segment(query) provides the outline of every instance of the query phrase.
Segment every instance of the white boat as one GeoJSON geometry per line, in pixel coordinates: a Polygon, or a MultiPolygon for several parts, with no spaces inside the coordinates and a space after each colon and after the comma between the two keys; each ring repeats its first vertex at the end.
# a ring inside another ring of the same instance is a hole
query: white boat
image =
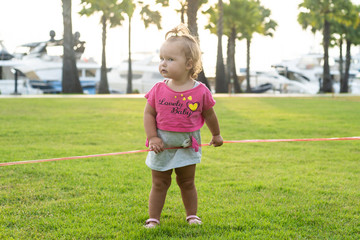
{"type": "Polygon", "coordinates": [[[356,94],[360,94],[360,53],[357,54],[352,57],[351,66],[350,64],[352,70],[356,71],[356,77],[352,79],[351,84],[349,88],[350,88],[351,93],[356,94]]]}
{"type": "MultiPolygon", "coordinates": [[[[29,90],[19,89],[19,93],[24,94],[49,93],[60,93],[62,90],[62,70],[63,40],[54,40],[55,32],[50,32],[51,39],[49,41],[29,43],[19,46],[13,54],[14,58],[0,61],[0,66],[15,69],[17,69],[22,78],[23,84],[27,83],[29,90]]],[[[85,49],[85,42],[78,40],[79,34],[76,33],[76,44],[75,49],[77,65],[79,75],[79,79],[85,93],[94,94],[96,85],[100,80],[100,65],[94,61],[81,59],[81,57],[85,49]]],[[[6,86],[13,85],[14,87],[14,77],[10,78],[4,76],[0,82],[0,91],[4,94],[9,94],[6,86]]]]}
{"type": "MultiPolygon", "coordinates": [[[[317,86],[303,78],[299,76],[298,80],[291,80],[281,75],[277,71],[273,70],[271,71],[255,72],[251,74],[250,79],[251,92],[256,93],[288,93],[309,94],[315,94],[317,91],[317,86]]],[[[246,88],[246,80],[243,80],[241,86],[244,91],[246,88]]]]}
{"type": "Polygon", "coordinates": [[[15,67],[20,64],[20,60],[14,60],[14,56],[8,52],[4,45],[0,39],[0,94],[8,95],[11,94],[40,94],[43,92],[39,89],[36,89],[31,86],[30,81],[21,71],[15,67]]]}
{"type": "Polygon", "coordinates": [[[357,78],[360,78],[360,53],[359,53],[353,57],[352,60],[353,60],[351,64],[351,66],[356,72],[357,70],[357,78]]]}
{"type": "MultiPolygon", "coordinates": [[[[297,58],[290,60],[285,60],[278,64],[273,65],[273,66],[279,74],[288,78],[288,79],[304,83],[307,82],[311,84],[316,88],[316,92],[319,92],[321,85],[322,78],[323,72],[323,54],[307,54],[297,58]]],[[[329,57],[330,74],[333,81],[333,86],[334,92],[340,92],[340,81],[339,66],[335,58],[329,57]]],[[[356,70],[350,68],[349,85],[349,89],[355,89],[352,87],[352,83],[356,76],[357,72],[356,70]]]]}
{"type": "MultiPolygon", "coordinates": [[[[132,59],[132,86],[133,92],[142,93],[147,93],[154,85],[156,83],[163,80],[165,78],[158,71],[159,58],[158,54],[154,53],[134,53],[132,59]]],[[[116,93],[126,93],[127,88],[128,64],[128,60],[124,60],[119,66],[113,68],[108,74],[108,81],[109,87],[111,92],[116,93]]]]}
{"type": "Polygon", "coordinates": [[[20,71],[15,68],[14,67],[13,62],[4,61],[0,60],[0,94],[4,95],[17,94],[42,94],[43,92],[41,89],[35,88],[30,84],[30,80],[20,71]],[[17,80],[14,79],[17,78],[17,80]]]}

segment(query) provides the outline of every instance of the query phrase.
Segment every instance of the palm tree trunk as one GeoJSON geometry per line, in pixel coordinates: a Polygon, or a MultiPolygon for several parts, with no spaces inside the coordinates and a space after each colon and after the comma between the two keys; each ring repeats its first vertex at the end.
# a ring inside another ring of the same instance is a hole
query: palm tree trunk
{"type": "MultiPolygon", "coordinates": [[[[199,6],[199,0],[187,0],[187,9],[188,27],[189,29],[191,34],[197,38],[200,44],[200,42],[198,33],[197,20],[197,13],[199,6]]],[[[211,89],[211,88],[205,75],[205,73],[203,69],[202,70],[199,74],[197,80],[203,83],[207,86],[210,91],[211,89]]]]}
{"type": "Polygon", "coordinates": [[[331,33],[330,30],[330,24],[325,18],[324,22],[323,39],[324,58],[323,75],[323,91],[328,93],[329,92],[333,92],[333,85],[330,73],[329,60],[329,49],[331,33]]]}
{"type": "Polygon", "coordinates": [[[181,23],[185,24],[183,23],[185,23],[185,18],[186,6],[186,2],[185,0],[182,4],[182,2],[180,3],[181,5],[180,14],[181,12],[181,23]]]}
{"type": "Polygon", "coordinates": [[[229,90],[231,93],[232,89],[231,83],[232,75],[231,71],[232,69],[232,60],[231,55],[232,57],[231,48],[231,37],[228,37],[227,48],[227,55],[225,69],[225,78],[227,83],[228,81],[229,85],[229,90]]]}
{"type": "Polygon", "coordinates": [[[223,58],[222,47],[223,24],[223,5],[222,0],[218,0],[218,7],[219,15],[217,25],[217,29],[218,41],[217,52],[216,73],[215,81],[216,83],[216,92],[219,93],[226,93],[227,91],[227,85],[225,77],[225,70],[223,58]]]}
{"type": "Polygon", "coordinates": [[[247,84],[246,88],[246,92],[249,93],[251,92],[250,79],[250,51],[251,39],[249,38],[246,39],[247,49],[246,66],[247,66],[246,71],[246,80],[247,84]]]}
{"type": "Polygon", "coordinates": [[[192,35],[198,38],[198,34],[197,19],[197,13],[199,6],[199,0],[188,0],[187,19],[188,17],[188,27],[192,35]]]}
{"type": "Polygon", "coordinates": [[[62,78],[62,93],[83,93],[83,91],[79,80],[78,71],[76,66],[76,62],[74,48],[74,41],[72,31],[71,7],[71,0],[62,0],[63,6],[63,13],[64,35],[63,43],[64,53],[63,57],[62,78]]]}
{"type": "Polygon", "coordinates": [[[230,40],[231,38],[231,69],[230,69],[234,83],[234,87],[235,93],[240,93],[242,92],[240,84],[238,80],[238,78],[236,70],[235,54],[236,44],[236,30],[234,27],[232,30],[230,40]]]}
{"type": "Polygon", "coordinates": [[[340,35],[339,44],[339,68],[340,82],[343,82],[343,76],[344,78],[343,71],[343,39],[342,35],[340,35]]]}
{"type": "Polygon", "coordinates": [[[129,28],[128,35],[129,35],[128,40],[128,71],[127,94],[133,93],[132,92],[132,67],[131,50],[131,17],[129,17],[129,23],[128,30],[129,28]]]}
{"type": "Polygon", "coordinates": [[[102,45],[101,64],[101,73],[99,86],[97,90],[97,94],[98,93],[106,94],[111,92],[109,92],[109,87],[107,79],[106,60],[106,55],[105,51],[106,47],[106,18],[104,15],[101,17],[102,29],[102,45]]]}
{"type": "Polygon", "coordinates": [[[235,56],[236,36],[236,30],[234,27],[231,29],[231,33],[228,38],[227,57],[226,78],[228,83],[233,83],[229,86],[233,87],[234,92],[237,93],[241,93],[241,89],[238,80],[235,63],[235,56]]]}
{"type": "Polygon", "coordinates": [[[350,40],[346,40],[346,56],[345,71],[343,80],[341,83],[340,88],[340,92],[342,93],[346,93],[349,91],[348,87],[349,77],[349,73],[351,61],[351,44],[352,44],[350,40]]]}

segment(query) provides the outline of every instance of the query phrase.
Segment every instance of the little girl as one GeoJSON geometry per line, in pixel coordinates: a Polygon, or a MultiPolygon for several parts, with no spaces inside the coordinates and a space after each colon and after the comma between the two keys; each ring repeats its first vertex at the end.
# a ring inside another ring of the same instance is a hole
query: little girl
{"type": "Polygon", "coordinates": [[[194,182],[196,165],[201,159],[201,148],[200,128],[206,123],[213,136],[209,145],[217,147],[223,145],[223,140],[221,136],[217,117],[213,109],[215,101],[207,87],[203,84],[195,80],[201,69],[201,52],[198,42],[190,34],[186,26],[180,25],[166,33],[165,42],[161,45],[159,71],[166,80],[157,84],[144,96],[147,100],[144,112],[144,125],[147,138],[147,145],[151,150],[146,159],[146,163],[152,170],[152,187],[149,200],[149,218],[146,222],[145,227],[150,228],[156,227],[160,222],[160,217],[164,204],[168,188],[171,184],[171,176],[173,169],[175,169],[177,185],[179,185],[189,224],[199,224],[203,223],[197,215],[197,193],[194,182]],[[173,147],[184,147],[180,149],[165,149],[173,147]]]}

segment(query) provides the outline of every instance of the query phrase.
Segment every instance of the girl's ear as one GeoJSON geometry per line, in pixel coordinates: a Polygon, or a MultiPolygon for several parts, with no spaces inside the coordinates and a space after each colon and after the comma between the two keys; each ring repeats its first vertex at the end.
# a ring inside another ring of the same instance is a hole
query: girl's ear
{"type": "Polygon", "coordinates": [[[186,63],[186,68],[189,70],[193,68],[193,63],[192,59],[188,59],[186,63]]]}

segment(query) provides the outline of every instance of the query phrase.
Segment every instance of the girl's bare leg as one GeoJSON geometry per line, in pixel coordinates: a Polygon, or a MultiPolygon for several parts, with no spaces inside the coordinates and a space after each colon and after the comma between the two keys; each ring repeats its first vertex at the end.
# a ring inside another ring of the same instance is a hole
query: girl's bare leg
{"type": "Polygon", "coordinates": [[[189,165],[191,166],[187,166],[180,168],[175,169],[176,175],[177,184],[179,185],[181,192],[182,198],[186,211],[187,216],[194,215],[196,215],[197,211],[198,203],[197,192],[194,181],[195,177],[195,173],[196,165],[189,165]]]}
{"type": "Polygon", "coordinates": [[[149,204],[149,216],[150,218],[154,218],[160,220],[160,216],[164,205],[167,192],[167,191],[171,184],[171,178],[172,170],[167,171],[163,172],[152,170],[152,188],[150,193],[149,204]]]}

